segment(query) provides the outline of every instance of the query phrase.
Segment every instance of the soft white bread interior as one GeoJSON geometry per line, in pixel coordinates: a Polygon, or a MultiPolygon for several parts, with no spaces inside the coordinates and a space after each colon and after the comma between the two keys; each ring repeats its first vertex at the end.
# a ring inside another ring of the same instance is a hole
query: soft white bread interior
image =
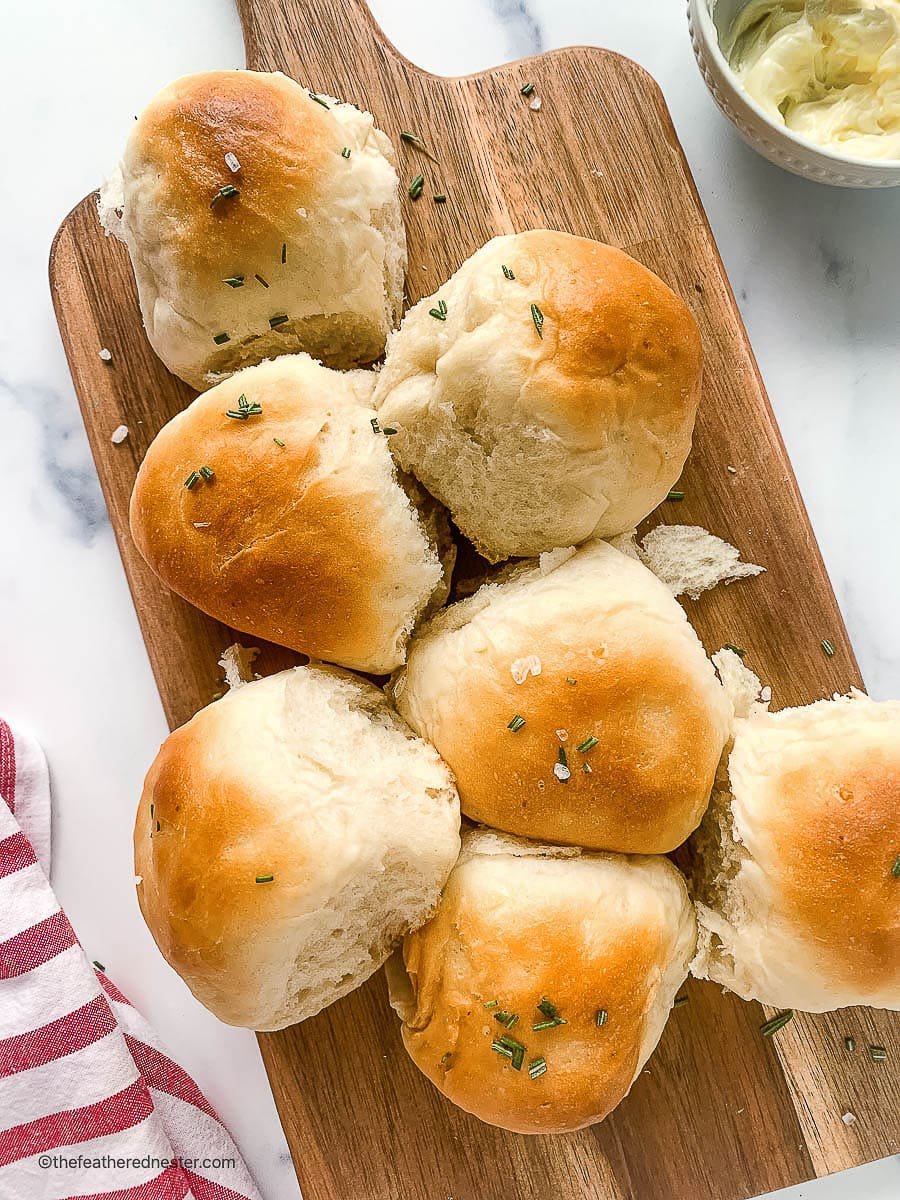
{"type": "Polygon", "coordinates": [[[391,446],[401,464],[448,507],[461,530],[488,560],[530,556],[594,536],[614,535],[635,527],[665,496],[678,477],[689,450],[700,389],[702,355],[698,327],[689,309],[658,277],[621,251],[590,240],[547,229],[495,238],[474,255],[435,294],[412,308],[391,340],[375,396],[384,424],[398,429],[391,446]]]}
{"type": "Polygon", "coordinates": [[[138,549],[163,582],[194,605],[229,626],[324,660],[375,673],[386,673],[402,663],[410,630],[433,602],[447,596],[441,554],[451,563],[449,526],[432,500],[420,513],[399,478],[371,402],[372,373],[331,371],[305,355],[290,355],[243,370],[197,398],[163,428],[151,444],[138,473],[130,507],[131,532],[138,549]]]}
{"type": "Polygon", "coordinates": [[[333,367],[346,368],[377,360],[400,313],[406,252],[393,147],[367,112],[312,93],[283,75],[240,71],[216,71],[182,77],[156,95],[132,129],[121,164],[100,193],[100,217],[106,228],[128,244],[149,342],[167,367],[200,391],[223,374],[286,352],[307,351],[333,367]]]}
{"type": "Polygon", "coordinates": [[[647,567],[668,585],[674,596],[688,595],[692,600],[722,583],[728,584],[738,579],[759,575],[766,569],[756,564],[741,561],[740,551],[734,546],[700,526],[679,525],[658,525],[647,534],[636,548],[638,555],[647,567]]]}
{"type": "Polygon", "coordinates": [[[522,836],[625,853],[667,853],[682,843],[702,818],[730,727],[733,710],[701,643],[666,586],[638,562],[603,542],[592,540],[579,548],[543,555],[538,565],[520,564],[423,625],[411,641],[406,668],[392,681],[395,704],[413,728],[434,744],[455,775],[464,813],[479,822],[522,836]]]}
{"type": "Polygon", "coordinates": [[[402,1039],[413,1061],[450,1101],[486,1122],[521,1133],[559,1133],[579,1129],[601,1120],[623,1099],[658,1042],[696,944],[696,921],[679,871],[663,858],[591,854],[571,848],[543,846],[482,829],[464,835],[462,853],[431,921],[408,936],[387,967],[392,1003],[402,1020],[402,1039]]]}
{"type": "Polygon", "coordinates": [[[772,1006],[818,1012],[856,1004],[900,1010],[900,702],[876,702],[856,691],[849,696],[770,714],[758,708],[736,724],[727,777],[696,837],[693,886],[701,929],[700,948],[691,970],[700,977],[712,979],[740,995],[772,1006]]]}
{"type": "Polygon", "coordinates": [[[429,917],[459,850],[459,809],[451,775],[432,748],[412,734],[373,685],[334,668],[300,667],[244,685],[205,709],[169,736],[148,773],[136,819],[134,843],[139,905],[160,950],[202,1003],[227,1023],[271,1031],[305,1019],[358,986],[378,968],[401,937],[429,917]]]}

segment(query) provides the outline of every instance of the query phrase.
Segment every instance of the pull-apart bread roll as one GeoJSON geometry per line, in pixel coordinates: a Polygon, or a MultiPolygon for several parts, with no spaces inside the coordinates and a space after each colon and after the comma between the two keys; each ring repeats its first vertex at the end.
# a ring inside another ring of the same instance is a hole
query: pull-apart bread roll
{"type": "Polygon", "coordinates": [[[388,966],[391,1001],[403,1022],[402,1039],[413,1061],[450,1101],[484,1121],[519,1133],[558,1133],[576,1130],[602,1120],[626,1095],[657,1044],[697,941],[695,920],[683,880],[666,858],[602,855],[536,844],[478,829],[464,837],[462,853],[431,922],[408,936],[388,966]]]}
{"type": "Polygon", "coordinates": [[[667,587],[641,564],[603,542],[591,542],[573,552],[544,556],[539,567],[519,567],[502,582],[485,584],[474,596],[438,613],[410,643],[407,666],[393,681],[395,704],[414,729],[434,744],[456,776],[463,812],[475,820],[524,837],[629,853],[665,853],[680,845],[697,825],[706,807],[731,721],[732,708],[694,631],[667,587]]]}
{"type": "Polygon", "coordinates": [[[162,953],[202,1003],[227,1023],[269,1031],[303,1020],[357,987],[383,963],[394,944],[431,914],[459,850],[459,807],[451,776],[433,749],[412,734],[373,685],[334,668],[299,667],[243,686],[207,708],[167,738],[147,776],[133,834],[140,909],[162,953]]]}
{"type": "Polygon", "coordinates": [[[691,970],[747,998],[781,1008],[818,1012],[857,1004],[900,1010],[900,702],[874,702],[860,692],[846,697],[771,714],[760,712],[737,722],[725,790],[718,792],[696,839],[696,875],[693,881],[701,929],[700,949],[691,970]]]}
{"type": "Polygon", "coordinates": [[[159,431],[139,470],[131,502],[131,531],[138,549],[164,583],[197,607],[229,626],[325,660],[374,673],[385,673],[403,662],[408,632],[433,599],[442,601],[446,593],[439,551],[450,545],[449,530],[434,511],[421,516],[400,481],[370,401],[372,375],[365,372],[340,373],[328,370],[303,354],[249,367],[200,396],[159,431]]]}
{"type": "Polygon", "coordinates": [[[100,194],[100,215],[105,227],[128,245],[149,341],[168,369],[201,391],[222,374],[282,353],[305,350],[333,367],[345,368],[371,362],[382,354],[388,332],[399,318],[406,253],[393,148],[368,113],[311,93],[283,75],[238,71],[217,71],[180,78],[157,95],[135,124],[119,167],[100,194]]]}
{"type": "Polygon", "coordinates": [[[702,353],[697,323],[684,303],[655,275],[618,249],[560,232],[537,230],[493,239],[467,261],[437,293],[412,308],[391,340],[375,396],[384,424],[398,429],[391,446],[401,464],[449,508],[462,532],[493,562],[512,556],[533,556],[556,547],[631,530],[660,503],[679,476],[690,447],[700,388],[702,353]]]}

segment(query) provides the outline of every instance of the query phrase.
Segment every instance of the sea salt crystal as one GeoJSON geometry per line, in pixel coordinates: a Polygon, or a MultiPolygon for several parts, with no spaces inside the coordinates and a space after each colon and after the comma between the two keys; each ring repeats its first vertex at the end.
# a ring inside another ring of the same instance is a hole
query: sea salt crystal
{"type": "Polygon", "coordinates": [[[856,1123],[857,1118],[853,1113],[848,1111],[843,1114],[841,1119],[844,1124],[848,1126],[851,1126],[856,1123]]]}
{"type": "Polygon", "coordinates": [[[567,730],[563,729],[557,729],[555,733],[559,741],[562,743],[566,742],[568,738],[568,734],[567,730]]]}
{"type": "Polygon", "coordinates": [[[772,690],[770,686],[764,686],[760,693],[760,701],[767,704],[772,700],[772,690]]]}
{"type": "Polygon", "coordinates": [[[567,782],[571,776],[571,772],[568,766],[562,763],[556,763],[553,768],[554,776],[561,782],[567,782]]]}
{"type": "Polygon", "coordinates": [[[129,434],[129,430],[127,426],[123,424],[114,429],[110,439],[112,443],[117,445],[120,444],[126,440],[129,434]]]}
{"type": "Polygon", "coordinates": [[[731,474],[737,474],[737,470],[734,466],[730,465],[728,465],[726,469],[731,474]]]}
{"type": "Polygon", "coordinates": [[[238,173],[240,170],[240,163],[236,156],[233,152],[229,152],[224,155],[224,160],[229,169],[233,173],[238,173]]]}
{"type": "Polygon", "coordinates": [[[542,102],[540,96],[534,96],[529,105],[530,109],[534,111],[539,111],[542,106],[542,102]]]}
{"type": "Polygon", "coordinates": [[[110,350],[104,347],[98,353],[98,357],[103,361],[109,363],[112,359],[112,355],[110,350]]]}
{"type": "Polygon", "coordinates": [[[541,675],[541,660],[535,655],[529,655],[522,658],[514,660],[510,667],[511,673],[514,680],[517,684],[523,684],[530,675],[537,676],[541,675]]]}

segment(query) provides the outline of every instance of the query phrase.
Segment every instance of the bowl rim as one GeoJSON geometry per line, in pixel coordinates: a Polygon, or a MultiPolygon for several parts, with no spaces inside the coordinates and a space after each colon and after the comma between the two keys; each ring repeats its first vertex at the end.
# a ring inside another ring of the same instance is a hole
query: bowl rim
{"type": "Polygon", "coordinates": [[[836,164],[864,168],[872,172],[888,170],[900,174],[900,158],[876,159],[845,153],[839,153],[775,121],[757,101],[746,91],[722,51],[711,10],[717,0],[689,0],[690,6],[696,10],[698,23],[709,53],[738,94],[740,98],[772,131],[798,146],[819,155],[836,164]]]}

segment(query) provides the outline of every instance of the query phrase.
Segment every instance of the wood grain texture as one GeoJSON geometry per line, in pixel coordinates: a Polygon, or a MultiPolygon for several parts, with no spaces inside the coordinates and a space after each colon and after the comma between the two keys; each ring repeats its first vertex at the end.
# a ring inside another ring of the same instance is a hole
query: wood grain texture
{"type": "MultiPolygon", "coordinates": [[[[693,453],[683,476],[684,502],[664,504],[656,520],[702,524],[733,541],[768,573],[706,595],[686,609],[709,650],[729,640],[748,649],[748,662],[773,689],[775,706],[809,701],[862,682],[722,266],[659,89],[639,66],[601,49],[573,48],[463,79],[440,79],[419,71],[388,44],[360,0],[242,0],[248,66],[283,70],[307,85],[369,107],[398,147],[404,184],[421,170],[427,182],[419,202],[404,201],[411,255],[406,289],[412,301],[430,292],[485,240],[498,233],[545,225],[612,242],[646,263],[683,296],[700,321],[707,353],[704,393],[693,453]],[[437,163],[399,140],[400,129],[414,129],[434,152],[437,163]],[[531,81],[543,103],[536,113],[519,93],[531,81]],[[837,646],[831,660],[819,648],[824,636],[837,646]]],[[[660,1047],[626,1101],[602,1126],[567,1138],[527,1138],[488,1128],[450,1106],[408,1062],[380,976],[304,1025],[258,1039],[307,1200],[735,1200],[898,1151],[900,1020],[862,1009],[824,1017],[800,1017],[773,1040],[759,1037],[763,1011],[698,982],[687,986],[691,1002],[673,1013],[660,1047]],[[889,1047],[888,1064],[872,1064],[865,1049],[871,1042],[889,1047]],[[854,1056],[842,1044],[847,1032],[857,1037],[854,1056]],[[859,1118],[848,1128],[840,1119],[847,1110],[859,1118]]],[[[221,686],[216,659],[236,635],[169,594],[141,561],[129,538],[126,509],[137,465],[158,428],[191,399],[191,391],[164,371],[143,336],[127,253],[99,230],[91,196],[64,221],[50,257],[54,302],[97,467],[169,723],[181,724],[221,686]],[[118,447],[108,439],[120,422],[131,432],[118,447]],[[103,345],[114,355],[109,365],[97,358],[103,345]]],[[[266,646],[257,665],[266,673],[297,660],[288,651],[266,646]]]]}

